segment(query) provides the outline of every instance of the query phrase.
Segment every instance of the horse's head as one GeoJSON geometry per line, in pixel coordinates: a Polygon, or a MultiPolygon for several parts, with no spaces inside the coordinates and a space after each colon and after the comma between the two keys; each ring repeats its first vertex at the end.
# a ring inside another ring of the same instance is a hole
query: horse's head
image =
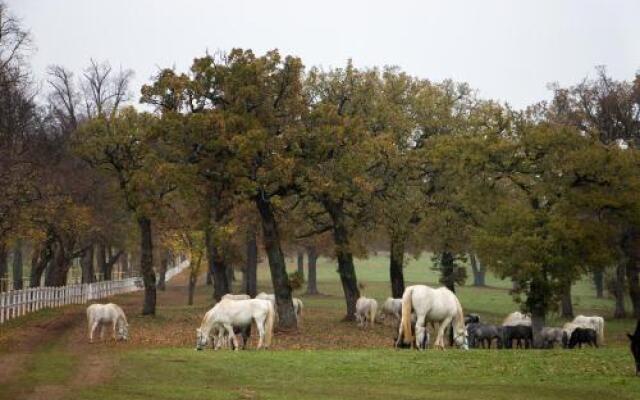
{"type": "Polygon", "coordinates": [[[207,346],[209,341],[209,339],[208,335],[203,334],[202,330],[200,328],[196,329],[197,334],[196,349],[197,350],[201,350],[207,346]]]}
{"type": "Polygon", "coordinates": [[[456,329],[456,333],[454,336],[454,342],[457,347],[463,349],[463,350],[467,350],[469,349],[468,338],[468,333],[466,328],[461,328],[463,329],[456,329]]]}
{"type": "Polygon", "coordinates": [[[122,321],[119,325],[117,331],[117,336],[118,340],[127,341],[129,338],[128,328],[128,324],[126,322],[122,321]]]}

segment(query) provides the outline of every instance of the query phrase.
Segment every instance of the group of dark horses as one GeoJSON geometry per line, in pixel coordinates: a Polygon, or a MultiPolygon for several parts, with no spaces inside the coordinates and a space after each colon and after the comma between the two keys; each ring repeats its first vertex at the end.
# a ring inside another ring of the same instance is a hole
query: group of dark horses
{"type": "MultiPolygon", "coordinates": [[[[469,337],[469,346],[472,348],[491,348],[494,343],[496,348],[501,349],[505,348],[510,350],[514,347],[528,349],[533,347],[533,332],[530,325],[499,326],[480,322],[479,316],[475,314],[470,314],[465,317],[465,323],[469,337]]],[[[543,338],[544,348],[553,348],[555,343],[561,343],[564,348],[572,349],[576,347],[581,348],[583,344],[598,347],[596,331],[588,328],[576,328],[569,337],[566,333],[562,333],[560,341],[549,338],[543,338]]]]}

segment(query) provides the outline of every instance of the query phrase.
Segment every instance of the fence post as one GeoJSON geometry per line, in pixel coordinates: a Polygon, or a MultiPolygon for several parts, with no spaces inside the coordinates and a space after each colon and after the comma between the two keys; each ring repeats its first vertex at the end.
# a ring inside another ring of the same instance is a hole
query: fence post
{"type": "Polygon", "coordinates": [[[5,317],[5,293],[0,293],[0,324],[4,323],[5,317]]]}

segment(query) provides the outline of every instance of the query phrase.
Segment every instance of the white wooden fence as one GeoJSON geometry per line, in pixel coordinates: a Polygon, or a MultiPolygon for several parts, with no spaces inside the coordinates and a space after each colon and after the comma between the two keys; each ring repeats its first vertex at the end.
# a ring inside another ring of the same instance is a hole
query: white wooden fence
{"type": "MultiPolygon", "coordinates": [[[[58,287],[37,287],[0,293],[0,324],[23,315],[46,308],[53,308],[71,304],[84,304],[90,301],[140,290],[144,287],[140,277],[117,280],[104,281],[87,284],[80,284],[58,287]]],[[[189,261],[185,260],[167,271],[165,279],[168,281],[189,266],[189,261]]]]}

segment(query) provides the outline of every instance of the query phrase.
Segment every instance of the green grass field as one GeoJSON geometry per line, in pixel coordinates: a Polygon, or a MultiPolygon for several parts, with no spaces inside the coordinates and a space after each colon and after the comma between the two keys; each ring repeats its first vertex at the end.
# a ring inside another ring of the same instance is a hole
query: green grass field
{"type": "MultiPolygon", "coordinates": [[[[631,320],[610,320],[612,300],[597,299],[589,282],[581,282],[573,289],[576,313],[599,313],[607,318],[607,345],[599,349],[567,350],[460,350],[433,351],[396,350],[391,347],[393,328],[379,325],[372,330],[362,331],[352,323],[339,322],[345,310],[334,262],[322,258],[318,271],[319,288],[323,296],[304,297],[305,319],[299,334],[276,335],[273,351],[194,351],[194,332],[204,311],[210,306],[210,287],[199,286],[195,306],[187,307],[184,287],[174,285],[159,297],[158,317],[152,318],[137,316],[141,297],[138,293],[121,297],[130,318],[132,341],[126,344],[106,343],[88,346],[84,337],[84,322],[80,317],[76,326],[67,333],[32,350],[23,370],[4,383],[0,377],[0,399],[33,398],[44,390],[53,393],[48,399],[330,399],[582,399],[587,398],[640,399],[640,378],[635,378],[632,359],[623,334],[636,324],[631,320]]],[[[458,292],[465,310],[479,313],[486,320],[496,321],[517,308],[508,292],[511,283],[488,276],[488,288],[461,287],[458,292]]],[[[382,301],[389,293],[387,258],[381,255],[357,261],[358,279],[365,284],[365,293],[382,301]]],[[[406,269],[407,283],[437,283],[437,274],[429,269],[430,259],[426,257],[410,262],[406,269]]],[[[269,291],[268,270],[260,268],[260,290],[269,291]]],[[[14,322],[6,330],[8,337],[21,327],[14,322]]],[[[12,347],[0,347],[0,356],[11,353],[12,347]]],[[[550,324],[560,325],[563,321],[551,315],[550,324]]],[[[32,317],[32,323],[42,324],[41,317],[32,317]]]]}

